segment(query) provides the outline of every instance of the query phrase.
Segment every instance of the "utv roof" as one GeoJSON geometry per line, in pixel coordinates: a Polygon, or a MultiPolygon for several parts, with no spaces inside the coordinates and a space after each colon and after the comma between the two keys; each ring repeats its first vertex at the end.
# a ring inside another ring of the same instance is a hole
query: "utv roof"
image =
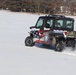
{"type": "Polygon", "coordinates": [[[40,18],[54,18],[59,19],[57,18],[64,19],[69,19],[73,20],[75,19],[68,17],[63,16],[65,15],[46,15],[44,16],[40,16],[40,18]]]}

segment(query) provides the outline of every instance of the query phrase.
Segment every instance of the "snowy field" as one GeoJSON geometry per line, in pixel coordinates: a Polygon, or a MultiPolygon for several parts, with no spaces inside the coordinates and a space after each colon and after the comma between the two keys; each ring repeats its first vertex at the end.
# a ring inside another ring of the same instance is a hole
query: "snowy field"
{"type": "MultiPolygon", "coordinates": [[[[5,11],[2,11],[1,9],[0,14],[0,75],[76,75],[76,49],[75,51],[71,51],[71,48],[67,48],[62,52],[56,52],[51,48],[45,48],[40,45],[37,45],[33,47],[28,47],[24,46],[24,41],[26,36],[28,36],[29,27],[35,25],[36,22],[39,16],[40,15],[33,14],[19,13],[15,12],[17,13],[5,11]]],[[[76,16],[70,16],[73,18],[76,20],[76,17],[76,16]]],[[[76,21],[75,21],[75,26],[76,25],[76,21]]],[[[76,26],[75,27],[76,30],[76,26]]]]}

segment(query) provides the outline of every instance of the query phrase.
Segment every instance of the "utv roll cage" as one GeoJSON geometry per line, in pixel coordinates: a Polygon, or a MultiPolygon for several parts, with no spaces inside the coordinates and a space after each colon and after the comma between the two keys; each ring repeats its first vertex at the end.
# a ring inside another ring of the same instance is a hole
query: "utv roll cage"
{"type": "Polygon", "coordinates": [[[40,16],[35,26],[30,28],[41,28],[39,29],[44,30],[44,26],[46,28],[49,28],[53,30],[55,29],[56,30],[64,30],[73,31],[74,27],[74,19],[73,18],[69,18],[62,15],[48,15],[44,16],[40,16]],[[61,24],[57,22],[57,23],[55,22],[58,20],[62,20],[63,22],[63,26],[61,27],[55,26],[55,24],[58,24],[60,25],[61,24]],[[43,19],[43,25],[40,27],[37,26],[38,22],[40,19],[43,19]],[[48,20],[49,20],[52,19],[53,21],[51,28],[48,24],[47,26],[46,22],[48,20]],[[69,25],[67,26],[66,28],[66,21],[72,22],[67,24],[69,25]],[[71,27],[70,28],[70,26],[71,26],[71,27]]]}

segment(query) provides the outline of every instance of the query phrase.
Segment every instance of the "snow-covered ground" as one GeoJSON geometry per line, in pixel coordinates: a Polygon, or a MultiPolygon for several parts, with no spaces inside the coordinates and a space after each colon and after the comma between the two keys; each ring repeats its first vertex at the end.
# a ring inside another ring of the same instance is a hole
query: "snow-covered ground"
{"type": "MultiPolygon", "coordinates": [[[[31,14],[21,13],[17,13],[5,11],[2,11],[1,9],[0,14],[0,75],[76,75],[76,51],[71,51],[71,49],[69,48],[65,48],[67,49],[62,52],[56,52],[51,48],[45,48],[40,45],[37,45],[33,47],[28,47],[24,46],[24,41],[26,36],[28,36],[29,27],[35,25],[36,22],[39,16],[40,15],[31,14]]],[[[76,16],[70,16],[72,17],[76,20],[76,16]]],[[[76,28],[76,21],[75,22],[75,30],[76,28]]]]}

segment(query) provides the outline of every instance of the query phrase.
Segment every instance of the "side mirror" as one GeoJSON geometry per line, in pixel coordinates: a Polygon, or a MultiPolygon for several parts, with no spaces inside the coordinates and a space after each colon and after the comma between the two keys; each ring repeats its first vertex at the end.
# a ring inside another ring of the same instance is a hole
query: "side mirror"
{"type": "Polygon", "coordinates": [[[31,26],[30,29],[35,28],[35,26],[31,26]]]}

